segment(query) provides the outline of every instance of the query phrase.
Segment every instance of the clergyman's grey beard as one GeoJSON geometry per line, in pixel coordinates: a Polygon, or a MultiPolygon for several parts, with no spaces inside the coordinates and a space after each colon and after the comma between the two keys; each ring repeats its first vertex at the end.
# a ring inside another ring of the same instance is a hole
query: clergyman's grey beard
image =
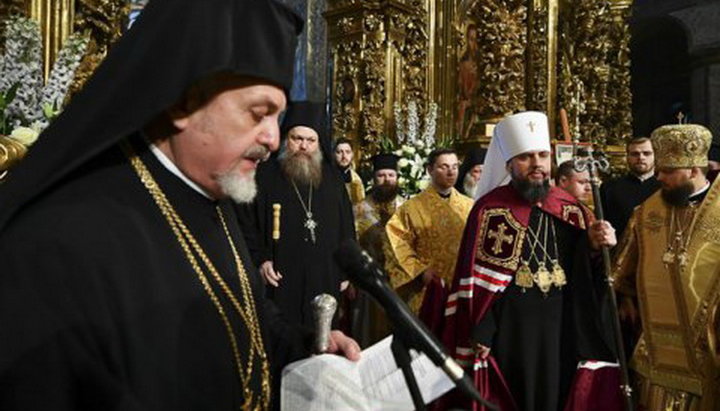
{"type": "Polygon", "coordinates": [[[255,172],[253,171],[247,175],[241,176],[231,170],[231,171],[221,175],[216,179],[223,193],[239,204],[252,202],[257,194],[257,187],[255,179],[255,172]]]}
{"type": "Polygon", "coordinates": [[[527,178],[525,178],[512,174],[512,178],[511,183],[523,198],[532,204],[542,201],[546,198],[550,190],[549,178],[545,178],[542,182],[534,182],[527,178]]]}
{"type": "Polygon", "coordinates": [[[474,197],[477,185],[477,183],[473,177],[470,173],[467,173],[464,178],[463,185],[463,189],[466,195],[472,197],[474,197]]]}
{"type": "Polygon", "coordinates": [[[312,153],[308,153],[299,151],[292,153],[283,148],[278,157],[284,174],[290,179],[296,182],[304,185],[308,185],[312,184],[315,188],[319,187],[322,180],[322,153],[318,150],[312,153]]]}
{"type": "MultiPolygon", "coordinates": [[[[225,173],[217,177],[217,181],[223,193],[237,203],[249,203],[253,201],[257,193],[257,189],[254,170],[246,174],[242,173],[238,164],[236,167],[225,173]]],[[[270,151],[265,145],[253,145],[246,150],[243,154],[243,158],[247,160],[264,161],[269,157],[270,151]]]]}

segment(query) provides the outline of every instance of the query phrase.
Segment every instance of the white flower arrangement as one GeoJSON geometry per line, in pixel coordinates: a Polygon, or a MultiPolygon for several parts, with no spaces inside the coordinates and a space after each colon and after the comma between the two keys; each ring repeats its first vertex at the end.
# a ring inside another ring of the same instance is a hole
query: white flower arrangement
{"type": "Polygon", "coordinates": [[[29,146],[38,136],[31,137],[31,130],[38,135],[60,112],[65,98],[74,77],[77,68],[87,48],[89,37],[75,33],[66,40],[55,61],[47,83],[43,83],[42,62],[42,48],[39,24],[33,20],[20,16],[12,16],[5,21],[5,51],[0,57],[0,135],[21,136],[18,140],[29,146]]]}
{"type": "Polygon", "coordinates": [[[425,189],[429,184],[429,177],[426,172],[425,163],[430,153],[436,148],[437,144],[435,137],[438,105],[433,102],[429,103],[424,118],[420,118],[417,102],[412,100],[407,103],[407,117],[405,117],[401,106],[397,101],[394,106],[395,126],[397,142],[393,153],[399,157],[398,166],[399,177],[398,184],[404,196],[409,197],[425,189]],[[421,122],[423,128],[420,134],[421,122]]]}

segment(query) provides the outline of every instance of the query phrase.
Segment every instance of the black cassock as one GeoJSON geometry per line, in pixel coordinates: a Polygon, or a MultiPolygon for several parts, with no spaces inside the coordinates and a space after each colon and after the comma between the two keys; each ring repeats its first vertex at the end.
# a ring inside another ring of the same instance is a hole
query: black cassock
{"type": "Polygon", "coordinates": [[[601,185],[600,192],[606,219],[615,229],[618,239],[621,238],[634,209],[648,198],[660,188],[661,184],[654,176],[642,181],[632,174],[627,174],[618,178],[606,182],[601,185]]]}
{"type": "MultiPolygon", "coordinates": [[[[239,410],[243,399],[227,332],[216,310],[157,205],[119,150],[115,148],[91,161],[57,187],[18,213],[0,236],[0,330],[0,410],[94,410],[134,409],[239,410]]],[[[141,149],[141,157],[170,201],[236,296],[241,297],[238,270],[215,207],[220,206],[249,277],[267,349],[277,371],[283,364],[305,355],[303,335],[284,323],[274,305],[263,297],[262,283],[246,249],[232,206],[226,202],[217,203],[199,194],[163,167],[147,148],[141,149]]],[[[237,336],[243,363],[247,361],[247,329],[222,292],[214,286],[237,336]]],[[[250,384],[258,397],[261,391],[258,377],[250,384]]]]}
{"type": "Polygon", "coordinates": [[[327,293],[339,298],[340,284],[345,277],[333,259],[333,253],[344,239],[355,238],[354,221],[351,205],[344,185],[336,169],[323,161],[323,177],[319,188],[313,189],[311,211],[317,226],[314,231],[316,240],[313,244],[310,231],[305,226],[307,216],[297,193],[308,208],[310,194],[308,185],[297,184],[297,192],[282,171],[278,160],[272,159],[259,166],[256,175],[258,194],[252,205],[238,207],[241,225],[249,248],[256,266],[273,259],[272,229],[273,204],[281,204],[280,239],[275,250],[274,267],[283,276],[278,287],[267,286],[268,297],[274,301],[289,321],[312,327],[311,300],[320,293],[327,293]]]}
{"type": "MultiPolygon", "coordinates": [[[[507,287],[502,297],[494,303],[485,317],[473,330],[474,340],[490,347],[519,410],[551,411],[563,409],[580,359],[591,358],[614,362],[614,356],[608,342],[613,341],[609,329],[610,320],[605,298],[599,297],[607,287],[602,280],[600,260],[587,258],[590,248],[586,233],[545,213],[545,217],[554,223],[560,264],[566,273],[568,284],[560,289],[554,286],[544,295],[536,285],[525,291],[513,281],[507,287]],[[596,310],[590,308],[600,304],[603,317],[600,322],[605,325],[600,332],[594,327],[596,310]]],[[[529,227],[537,231],[542,211],[537,207],[533,207],[530,216],[529,227]]],[[[551,257],[556,256],[553,244],[553,231],[548,229],[547,250],[551,257]]],[[[522,254],[524,259],[529,260],[532,237],[527,236],[522,254]]],[[[543,257],[544,251],[536,244],[535,254],[543,257]]],[[[530,259],[530,268],[534,273],[539,265],[530,259]]],[[[544,235],[540,234],[539,242],[544,242],[544,235]]],[[[547,269],[552,271],[552,266],[546,262],[547,269]]]]}

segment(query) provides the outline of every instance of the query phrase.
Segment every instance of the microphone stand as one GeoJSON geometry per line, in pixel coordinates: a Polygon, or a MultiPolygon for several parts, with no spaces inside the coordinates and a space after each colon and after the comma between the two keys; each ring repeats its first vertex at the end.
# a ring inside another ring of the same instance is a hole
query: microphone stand
{"type": "Polygon", "coordinates": [[[422,397],[417,381],[411,366],[412,359],[409,353],[409,350],[401,335],[397,333],[393,333],[391,347],[392,353],[397,365],[401,368],[413,402],[416,411],[425,411],[427,408],[422,397]]]}
{"type": "Polygon", "coordinates": [[[400,300],[387,281],[387,276],[382,269],[374,265],[373,259],[352,240],[346,240],[335,253],[335,259],[348,274],[355,285],[369,292],[372,297],[383,307],[393,329],[402,332],[393,334],[393,340],[391,347],[396,363],[402,370],[416,409],[427,410],[411,367],[411,358],[409,354],[409,348],[425,353],[434,364],[442,369],[454,383],[456,387],[470,399],[491,410],[500,410],[497,406],[482,397],[463,368],[444,352],[442,345],[416,316],[412,314],[406,303],[400,300]]]}

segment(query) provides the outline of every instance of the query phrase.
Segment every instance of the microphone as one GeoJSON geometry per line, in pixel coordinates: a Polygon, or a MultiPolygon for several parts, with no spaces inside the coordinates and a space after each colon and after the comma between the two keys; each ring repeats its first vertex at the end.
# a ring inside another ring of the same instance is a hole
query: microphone
{"type": "Polygon", "coordinates": [[[327,353],[329,346],[329,338],[331,329],[331,325],[337,306],[337,301],[332,295],[326,294],[320,294],[313,299],[311,303],[315,327],[315,334],[314,347],[317,354],[327,353]]]}
{"type": "Polygon", "coordinates": [[[362,250],[355,240],[350,239],[343,242],[334,254],[334,258],[342,270],[352,279],[353,283],[373,296],[384,309],[395,330],[395,338],[402,337],[406,345],[425,353],[434,364],[442,369],[458,388],[471,398],[476,400],[490,409],[497,410],[498,408],[481,397],[462,367],[446,354],[442,345],[416,316],[412,314],[408,306],[399,297],[387,282],[385,273],[366,252],[362,250]]]}

